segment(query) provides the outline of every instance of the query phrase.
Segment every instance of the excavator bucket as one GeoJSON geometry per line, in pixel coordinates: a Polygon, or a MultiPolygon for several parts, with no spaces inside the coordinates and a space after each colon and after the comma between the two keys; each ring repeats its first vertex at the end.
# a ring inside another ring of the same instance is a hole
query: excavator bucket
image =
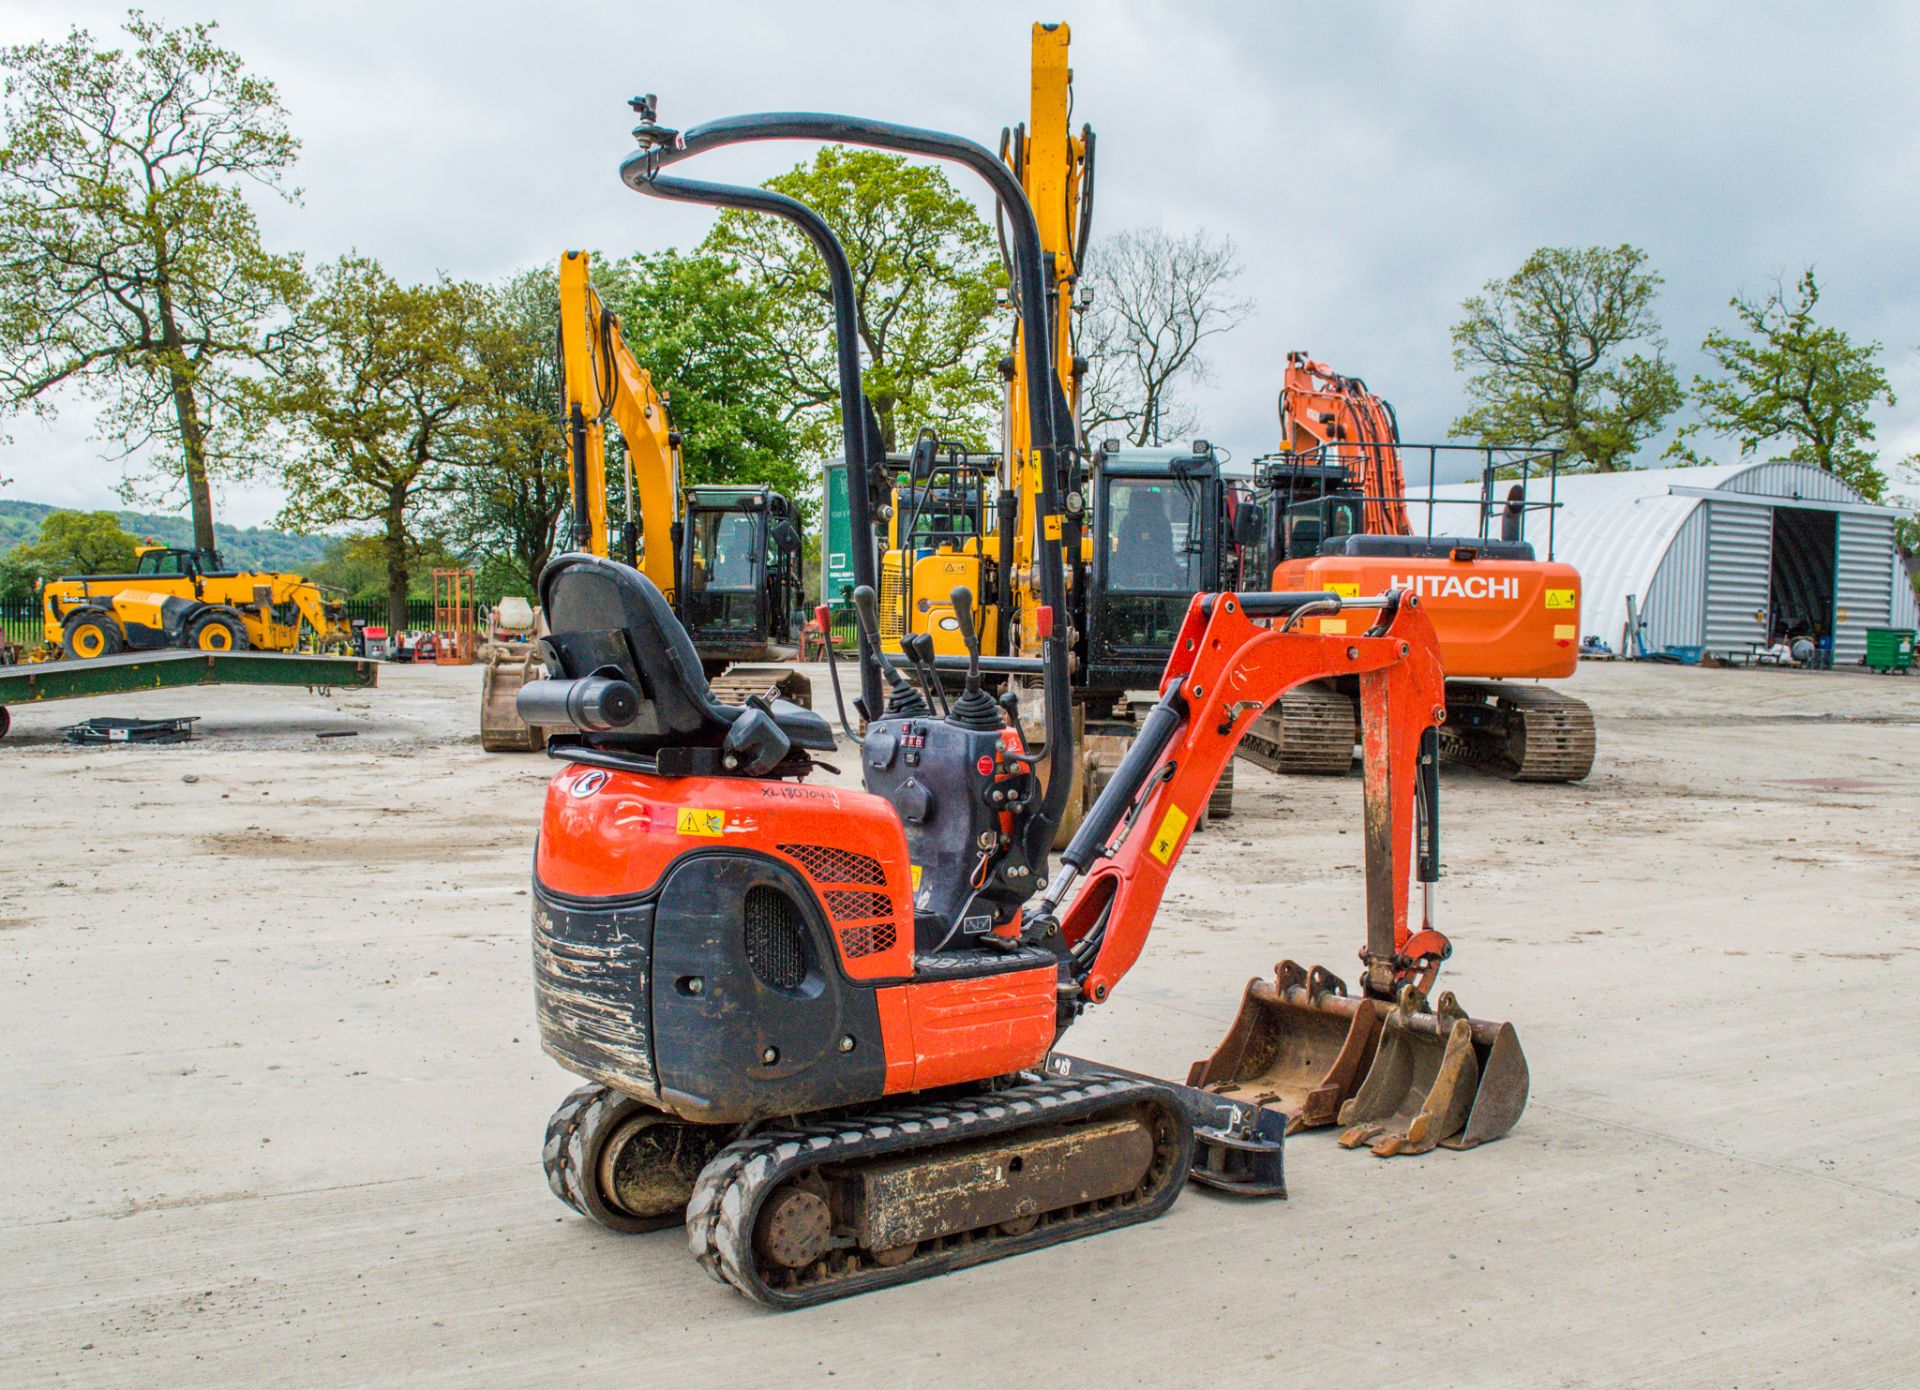
{"type": "Polygon", "coordinates": [[[1436,1009],[1428,1011],[1417,989],[1409,985],[1384,1023],[1373,1064],[1355,1095],[1340,1110],[1342,1148],[1368,1146],[1377,1157],[1424,1153],[1437,1146],[1464,1150],[1502,1137],[1525,1109],[1530,1084],[1527,1064],[1512,1025],[1468,1018],[1451,992],[1442,992],[1436,1009]]]}
{"type": "Polygon", "coordinates": [[[1187,1084],[1275,1110],[1286,1117],[1288,1133],[1333,1124],[1374,1060],[1384,1006],[1376,1001],[1348,996],[1344,983],[1319,966],[1307,971],[1290,959],[1277,965],[1274,982],[1251,980],[1227,1037],[1210,1057],[1192,1065],[1187,1084]]]}
{"type": "Polygon", "coordinates": [[[538,678],[543,669],[536,651],[515,652],[499,646],[489,651],[482,677],[481,739],[483,749],[492,752],[540,752],[544,747],[549,730],[530,726],[521,719],[516,708],[517,696],[527,681],[538,678]]]}

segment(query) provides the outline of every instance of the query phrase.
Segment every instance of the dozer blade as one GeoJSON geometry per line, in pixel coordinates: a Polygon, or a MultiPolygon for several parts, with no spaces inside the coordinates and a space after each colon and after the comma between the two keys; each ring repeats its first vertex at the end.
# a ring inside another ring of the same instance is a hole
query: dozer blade
{"type": "Polygon", "coordinates": [[[1287,1118],[1286,1133],[1333,1124],[1374,1060],[1384,1006],[1376,1001],[1348,996],[1345,983],[1319,966],[1308,972],[1290,959],[1277,965],[1274,981],[1250,980],[1238,1013],[1226,1037],[1211,1056],[1192,1065],[1187,1083],[1279,1112],[1287,1118]]]}
{"type": "Polygon", "coordinates": [[[1527,1065],[1512,1024],[1469,1019],[1450,992],[1442,993],[1436,1010],[1428,1012],[1417,990],[1409,986],[1383,1024],[1375,1061],[1354,1097],[1340,1109],[1342,1148],[1369,1146],[1376,1156],[1424,1153],[1437,1146],[1463,1150],[1499,1138],[1511,1129],[1525,1107],[1530,1080],[1527,1065]]]}

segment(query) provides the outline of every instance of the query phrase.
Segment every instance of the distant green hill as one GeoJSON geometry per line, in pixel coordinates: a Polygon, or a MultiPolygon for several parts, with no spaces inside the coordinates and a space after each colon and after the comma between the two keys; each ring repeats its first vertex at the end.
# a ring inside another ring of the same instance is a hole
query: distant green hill
{"type": "MultiPolygon", "coordinates": [[[[312,568],[320,561],[330,539],[324,536],[286,533],[258,528],[239,528],[216,522],[215,529],[218,549],[227,562],[233,565],[300,572],[312,568]]],[[[15,545],[36,540],[43,517],[58,509],[46,504],[0,498],[0,554],[15,545]]],[[[127,531],[165,545],[187,547],[192,545],[192,525],[189,518],[116,510],[115,514],[127,531]]]]}

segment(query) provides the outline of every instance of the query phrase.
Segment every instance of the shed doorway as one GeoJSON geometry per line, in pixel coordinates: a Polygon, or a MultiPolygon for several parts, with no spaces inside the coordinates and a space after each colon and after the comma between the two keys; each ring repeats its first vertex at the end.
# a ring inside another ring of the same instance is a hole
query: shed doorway
{"type": "Polygon", "coordinates": [[[1837,559],[1838,513],[1804,508],[1777,507],[1773,510],[1769,610],[1769,642],[1780,643],[1804,637],[1816,643],[1833,632],[1837,559]]]}

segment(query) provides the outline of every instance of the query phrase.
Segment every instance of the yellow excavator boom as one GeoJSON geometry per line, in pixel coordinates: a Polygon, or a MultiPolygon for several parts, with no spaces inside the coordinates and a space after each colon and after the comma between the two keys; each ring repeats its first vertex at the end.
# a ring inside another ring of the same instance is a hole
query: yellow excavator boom
{"type": "Polygon", "coordinates": [[[574,548],[605,557],[611,555],[605,449],[605,425],[611,419],[626,444],[628,523],[637,507],[641,553],[633,557],[637,567],[671,600],[676,582],[671,528],[680,511],[680,457],[678,436],[672,429],[665,399],[623,341],[616,316],[607,309],[592,285],[590,257],[586,251],[567,251],[560,261],[561,345],[570,454],[569,482],[574,506],[574,548]]]}

